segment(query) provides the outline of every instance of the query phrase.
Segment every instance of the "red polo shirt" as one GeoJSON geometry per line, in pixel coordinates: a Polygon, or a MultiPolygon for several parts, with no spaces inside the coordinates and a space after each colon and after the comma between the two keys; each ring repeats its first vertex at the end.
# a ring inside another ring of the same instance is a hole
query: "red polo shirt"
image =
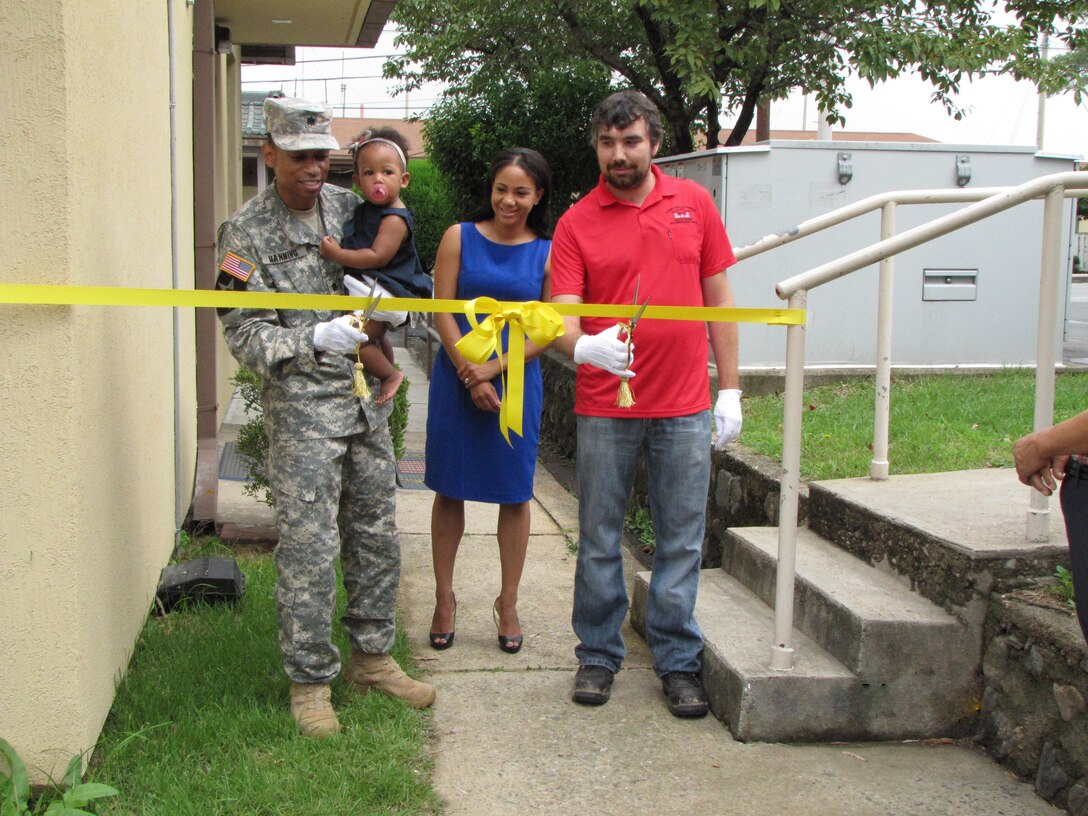
{"type": "MultiPolygon", "coordinates": [[[[709,193],[696,183],[665,175],[655,166],[650,166],[657,183],[641,207],[614,198],[603,181],[560,217],[554,234],[551,259],[553,295],[578,295],[585,303],[632,304],[637,281],[640,303],[650,297],[650,305],[703,306],[701,279],[721,272],[736,261],[728,236],[709,193]]],[[[651,418],[689,415],[710,408],[706,323],[642,318],[637,325],[634,338],[635,358],[631,368],[637,375],[629,381],[637,403],[628,409],[615,406],[619,378],[590,365],[578,366],[575,411],[580,415],[651,418]]],[[[585,333],[596,334],[616,322],[614,318],[582,317],[581,326],[585,333]]]]}

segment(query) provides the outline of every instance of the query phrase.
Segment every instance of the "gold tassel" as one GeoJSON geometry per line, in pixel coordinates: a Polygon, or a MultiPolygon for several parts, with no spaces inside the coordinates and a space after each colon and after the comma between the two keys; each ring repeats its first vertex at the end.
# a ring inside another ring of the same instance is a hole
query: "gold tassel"
{"type": "MultiPolygon", "coordinates": [[[[629,384],[629,378],[621,378],[616,400],[615,405],[622,408],[631,408],[635,403],[633,392],[629,384]]],[[[627,366],[629,367],[632,360],[631,347],[632,337],[629,329],[626,340],[627,350],[627,366]]]]}
{"type": "Polygon", "coordinates": [[[632,407],[635,403],[634,396],[627,379],[622,379],[619,388],[616,400],[615,405],[622,408],[627,408],[632,407]]]}
{"type": "Polygon", "coordinates": [[[365,377],[363,365],[360,358],[361,344],[357,348],[357,361],[354,365],[354,376],[353,395],[369,401],[371,396],[369,387],[365,377]]]}

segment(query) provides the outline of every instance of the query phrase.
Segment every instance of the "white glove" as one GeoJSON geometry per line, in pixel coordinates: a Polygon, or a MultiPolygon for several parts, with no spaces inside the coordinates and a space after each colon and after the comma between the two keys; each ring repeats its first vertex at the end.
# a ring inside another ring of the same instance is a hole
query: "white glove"
{"type": "Polygon", "coordinates": [[[742,416],[740,400],[742,392],[736,389],[719,390],[719,392],[713,412],[717,434],[717,438],[714,445],[715,449],[720,450],[728,443],[734,441],[739,435],[742,425],[742,416]]]}
{"type": "Polygon", "coordinates": [[[316,324],[313,333],[313,341],[315,350],[344,354],[354,353],[357,345],[368,341],[368,336],[364,333],[359,331],[352,326],[353,317],[345,315],[333,320],[316,324]]]}
{"type": "MultiPolygon", "coordinates": [[[[369,317],[374,320],[387,323],[391,326],[398,327],[407,321],[408,313],[404,311],[375,310],[369,317]]],[[[345,275],[342,282],[350,295],[357,297],[371,297],[371,286],[353,277],[345,275]]]]}
{"type": "MultiPolygon", "coordinates": [[[[617,324],[595,335],[582,335],[576,342],[573,353],[573,361],[577,364],[588,364],[625,379],[633,377],[636,373],[628,369],[628,345],[617,338],[622,327],[617,324]]],[[[632,343],[630,358],[633,363],[634,357],[632,343]]]]}

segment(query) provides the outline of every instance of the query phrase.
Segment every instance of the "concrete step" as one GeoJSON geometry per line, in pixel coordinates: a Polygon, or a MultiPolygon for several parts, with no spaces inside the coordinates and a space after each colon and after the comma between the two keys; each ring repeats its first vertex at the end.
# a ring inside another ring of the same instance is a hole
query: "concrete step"
{"type": "MultiPolygon", "coordinates": [[[[695,615],[704,634],[703,679],[713,713],[727,724],[735,738],[742,741],[788,742],[854,739],[854,701],[863,691],[857,676],[801,632],[794,632],[795,668],[789,672],[775,671],[769,665],[773,636],[773,611],[749,590],[718,568],[702,571],[695,615]]],[[[650,572],[641,572],[636,576],[631,611],[632,626],[645,638],[645,614],[650,572]]]]}
{"type": "MultiPolygon", "coordinates": [[[[704,634],[704,680],[715,714],[727,722],[737,740],[773,741],[907,739],[966,735],[977,710],[979,650],[977,632],[914,592],[899,578],[858,561],[807,530],[798,530],[793,670],[784,672],[769,668],[774,628],[773,603],[777,545],[777,528],[744,528],[732,531],[724,548],[725,564],[721,570],[703,570],[695,615],[704,634]]],[[[632,606],[632,625],[643,634],[650,573],[637,575],[632,606]]]]}
{"type": "Polygon", "coordinates": [[[1024,537],[1028,492],[1011,469],[993,469],[947,473],[899,475],[883,482],[862,478],[810,482],[807,527],[868,564],[879,564],[907,579],[915,590],[972,625],[980,624],[990,592],[1012,590],[1037,577],[1052,575],[1056,565],[1066,558],[1065,534],[1060,512],[1052,513],[1049,542],[1027,542],[1024,537]],[[970,502],[955,498],[970,495],[970,502]]]}
{"type": "MultiPolygon", "coordinates": [[[[796,572],[794,606],[794,624],[867,682],[906,686],[909,693],[917,697],[917,684],[938,676],[943,678],[940,698],[959,688],[961,694],[972,690],[980,645],[964,623],[910,589],[904,579],[860,561],[805,527],[797,530],[796,572]]],[[[778,541],[778,528],[733,528],[723,545],[723,568],[770,606],[774,605],[778,541]]]]}

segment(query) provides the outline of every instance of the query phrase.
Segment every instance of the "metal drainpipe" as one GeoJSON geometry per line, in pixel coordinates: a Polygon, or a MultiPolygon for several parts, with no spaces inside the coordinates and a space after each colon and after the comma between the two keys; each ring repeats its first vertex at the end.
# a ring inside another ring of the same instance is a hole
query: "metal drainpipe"
{"type": "MultiPolygon", "coordinates": [[[[168,32],[169,88],[170,177],[171,268],[173,289],[178,289],[180,277],[178,251],[179,238],[178,215],[178,191],[177,144],[175,46],[176,34],[174,20],[174,0],[167,0],[168,32]]],[[[181,395],[179,332],[179,310],[176,306],[172,311],[173,400],[174,442],[175,516],[174,546],[175,550],[179,547],[181,538],[181,527],[188,509],[188,503],[182,493],[183,476],[182,469],[180,401],[181,395]]]]}
{"type": "MultiPolygon", "coordinates": [[[[195,280],[197,289],[213,289],[216,248],[215,169],[215,72],[214,11],[211,0],[196,0],[194,9],[193,62],[194,248],[195,280]]],[[[216,346],[218,331],[216,316],[211,309],[197,309],[195,317],[197,382],[197,426],[198,448],[192,517],[196,525],[214,524],[217,516],[218,474],[218,420],[216,346]]]]}

